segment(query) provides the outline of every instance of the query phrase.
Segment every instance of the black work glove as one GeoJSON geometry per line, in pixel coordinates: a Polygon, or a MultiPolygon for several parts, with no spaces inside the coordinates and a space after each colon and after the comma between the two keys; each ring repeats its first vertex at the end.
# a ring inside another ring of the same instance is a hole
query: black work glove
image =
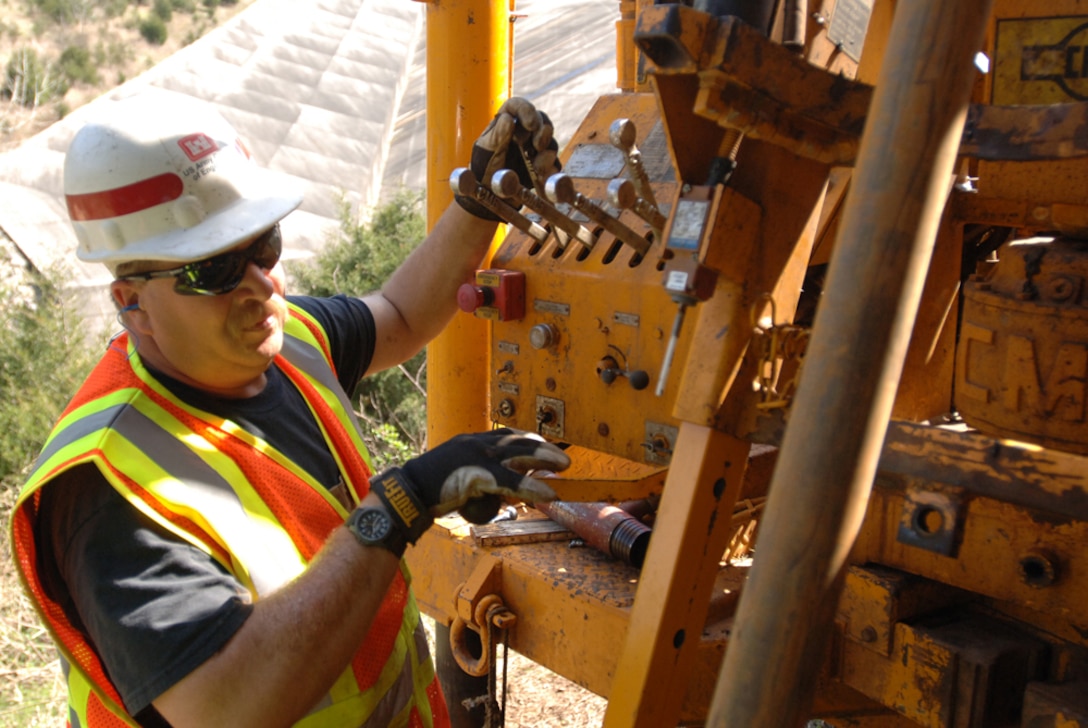
{"type": "MultiPolygon", "coordinates": [[[[501,169],[510,169],[516,172],[523,187],[534,189],[533,179],[525,161],[525,155],[530,158],[535,175],[542,181],[561,170],[558,158],[558,145],[553,136],[553,126],[547,115],[537,110],[531,102],[519,97],[512,97],[507,100],[474,144],[471,157],[470,168],[480,184],[489,189],[492,176],[501,169]]],[[[501,221],[498,217],[475,199],[457,194],[455,198],[464,209],[477,216],[488,220],[501,221]]]]}
{"type": "Polygon", "coordinates": [[[524,473],[535,470],[558,471],[570,466],[570,459],[561,449],[536,435],[505,428],[481,433],[460,435],[407,462],[402,467],[389,469],[371,481],[371,488],[381,499],[413,544],[430,525],[434,518],[460,509],[463,517],[475,523],[485,523],[495,516],[501,504],[500,496],[508,496],[533,503],[554,500],[557,495],[546,485],[524,473]]]}

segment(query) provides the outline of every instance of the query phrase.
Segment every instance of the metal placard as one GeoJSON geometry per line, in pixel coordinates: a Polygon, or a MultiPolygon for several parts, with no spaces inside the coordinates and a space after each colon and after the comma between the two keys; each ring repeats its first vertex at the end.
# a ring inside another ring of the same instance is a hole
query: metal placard
{"type": "Polygon", "coordinates": [[[589,178],[610,180],[620,175],[626,163],[623,153],[615,147],[609,144],[582,144],[574,149],[569,160],[563,169],[564,174],[577,178],[589,178]]]}
{"type": "Polygon", "coordinates": [[[833,11],[830,25],[828,29],[828,38],[840,48],[842,52],[857,62],[860,58],[869,21],[872,11],[873,0],[837,0],[833,11]]]}

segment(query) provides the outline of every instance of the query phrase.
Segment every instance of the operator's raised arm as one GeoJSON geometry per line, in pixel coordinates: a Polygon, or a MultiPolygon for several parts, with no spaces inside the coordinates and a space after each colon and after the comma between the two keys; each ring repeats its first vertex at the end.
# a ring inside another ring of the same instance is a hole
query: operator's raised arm
{"type": "MultiPolygon", "coordinates": [[[[453,203],[428,237],[379,292],[361,299],[341,295],[325,298],[287,295],[279,224],[303,199],[288,179],[256,167],[232,126],[205,104],[162,92],[146,92],[108,106],[108,116],[90,121],[75,135],[65,159],[65,191],[82,261],[104,263],[114,277],[110,291],[123,328],[56,424],[12,511],[12,542],[21,577],[65,661],[72,726],[272,726],[449,725],[402,555],[437,516],[497,495],[533,501],[554,497],[549,488],[525,474],[534,469],[563,470],[570,461],[560,449],[532,435],[505,430],[460,436],[379,475],[373,474],[347,394],[364,374],[395,365],[413,355],[444,327],[455,310],[455,292],[481,262],[496,226],[470,204],[453,203]]],[[[550,124],[528,101],[510,99],[475,147],[473,164],[481,178],[501,167],[519,168],[510,141],[517,132],[533,140],[529,155],[546,175],[556,162],[550,124]]]]}
{"type": "MultiPolygon", "coordinates": [[[[381,335],[375,349],[371,371],[376,371],[409,359],[445,327],[456,311],[456,291],[461,284],[472,279],[494,235],[497,217],[474,199],[458,196],[440,218],[426,239],[386,282],[379,294],[366,298],[381,335]]],[[[559,170],[557,148],[550,119],[525,99],[514,97],[506,101],[473,146],[471,169],[485,187],[499,169],[513,169],[524,187],[533,187],[525,156],[530,158],[536,175],[544,178],[559,170]],[[524,141],[522,146],[515,143],[515,134],[524,141]]]]}

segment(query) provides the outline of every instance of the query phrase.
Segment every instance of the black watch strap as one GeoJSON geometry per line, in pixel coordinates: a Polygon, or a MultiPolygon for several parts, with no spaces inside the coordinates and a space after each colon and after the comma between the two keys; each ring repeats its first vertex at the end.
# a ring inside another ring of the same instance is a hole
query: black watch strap
{"type": "Polygon", "coordinates": [[[422,534],[434,521],[428,509],[416,494],[416,489],[401,468],[392,468],[371,479],[371,490],[380,498],[403,532],[409,543],[415,543],[422,534]]]}

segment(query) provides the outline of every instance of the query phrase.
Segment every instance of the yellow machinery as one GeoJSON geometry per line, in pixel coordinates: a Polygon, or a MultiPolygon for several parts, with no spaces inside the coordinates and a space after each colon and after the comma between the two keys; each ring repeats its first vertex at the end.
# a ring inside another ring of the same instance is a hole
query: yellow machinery
{"type": "MultiPolygon", "coordinates": [[[[1088,10],[1080,0],[785,0],[620,1],[618,92],[597,100],[562,153],[563,173],[527,191],[500,177],[486,190],[462,170],[432,167],[431,210],[445,206],[452,184],[500,209],[511,224],[460,301],[466,310],[431,351],[429,408],[432,443],[464,430],[500,425],[531,430],[567,446],[575,465],[550,481],[570,508],[550,519],[523,507],[519,519],[480,526],[445,518],[410,552],[419,602],[448,631],[461,668],[486,677],[499,641],[608,699],[605,726],[795,726],[818,717],[835,726],[1088,727],[1088,412],[1088,10]],[[596,548],[570,549],[571,529],[596,548]],[[651,520],[630,505],[654,506],[651,520]]],[[[440,118],[440,108],[474,108],[460,89],[483,89],[473,103],[493,109],[504,95],[509,47],[502,45],[483,69],[478,54],[459,62],[461,28],[504,36],[506,2],[430,2],[428,38],[443,44],[441,84],[431,77],[432,147],[461,160],[483,119],[440,118]]]]}

